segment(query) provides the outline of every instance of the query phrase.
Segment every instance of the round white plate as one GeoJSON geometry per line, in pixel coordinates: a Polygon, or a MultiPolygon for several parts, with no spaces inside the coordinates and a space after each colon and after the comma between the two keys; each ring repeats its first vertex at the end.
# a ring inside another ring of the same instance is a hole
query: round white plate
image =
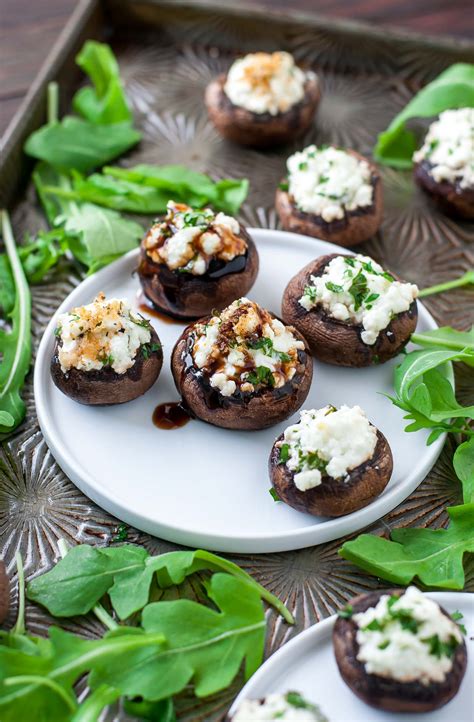
{"type": "Polygon", "coordinates": [[[271,693],[285,693],[292,690],[300,692],[308,701],[317,704],[330,722],[394,722],[398,720],[409,722],[472,722],[474,691],[474,594],[436,591],[427,595],[451,613],[459,611],[465,616],[461,621],[467,629],[466,641],[468,658],[467,669],[459,692],[448,704],[439,710],[430,713],[397,715],[372,708],[356,697],[340,676],[334,656],[332,642],[332,630],[337,617],[334,615],[302,632],[272,655],[249,680],[235,701],[230,711],[232,715],[244,699],[259,699],[271,693]]]}
{"type": "MultiPolygon", "coordinates": [[[[394,474],[384,493],[366,508],[338,519],[317,518],[299,512],[282,503],[275,503],[270,495],[267,461],[273,442],[285,427],[299,419],[298,415],[268,430],[248,432],[228,431],[194,420],[178,430],[161,430],[152,425],[152,413],[157,404],[178,399],[169,367],[170,353],[184,326],[150,318],[164,346],[164,365],[156,385],[142,397],[127,404],[103,408],[82,406],[63,395],[51,381],[49,366],[53,349],[56,320],[53,316],[41,342],[35,366],[34,388],[38,419],[48,445],[63,470],[87,496],[120,519],[151,534],[178,543],[229,552],[250,553],[272,552],[300,548],[332,540],[370,525],[406,498],[426,476],[442,449],[444,437],[427,448],[425,432],[405,433],[402,414],[381,392],[392,393],[393,361],[378,367],[351,369],[315,363],[312,387],[304,408],[321,407],[327,404],[359,404],[389,440],[394,456],[394,474]]],[[[260,255],[260,273],[249,296],[278,315],[283,290],[290,278],[314,257],[344,249],[314,239],[284,232],[250,229],[260,255]]],[[[135,250],[81,283],[60,306],[58,313],[90,302],[100,290],[110,297],[124,297],[135,303],[140,282],[132,273],[138,264],[135,250]]],[[[436,328],[436,323],[420,303],[418,331],[436,328]]]]}

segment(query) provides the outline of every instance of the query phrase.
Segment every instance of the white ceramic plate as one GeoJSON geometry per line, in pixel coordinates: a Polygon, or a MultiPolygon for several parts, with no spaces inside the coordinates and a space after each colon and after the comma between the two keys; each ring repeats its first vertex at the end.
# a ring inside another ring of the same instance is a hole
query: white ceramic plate
{"type": "Polygon", "coordinates": [[[463,682],[457,696],[440,710],[428,713],[398,715],[371,708],[355,696],[340,676],[334,656],[332,642],[332,631],[336,619],[335,615],[309,628],[297,636],[272,655],[252,677],[241,691],[229,713],[233,714],[244,699],[259,699],[271,693],[284,693],[291,690],[299,691],[308,701],[317,704],[330,722],[394,722],[398,720],[409,722],[472,722],[474,693],[474,595],[466,593],[440,592],[427,594],[450,613],[459,610],[464,616],[462,621],[467,631],[466,639],[468,663],[463,682]]]}
{"type": "MultiPolygon", "coordinates": [[[[170,353],[184,326],[151,318],[165,349],[163,369],[156,385],[141,398],[120,406],[96,408],[79,405],[58,391],[50,378],[49,365],[53,349],[56,320],[53,316],[41,342],[35,366],[34,388],[38,419],[46,441],[63,470],[87,496],[120,519],[151,534],[178,543],[229,552],[256,553],[289,550],[326,542],[363,528],[393,509],[416,488],[436,461],[445,440],[441,438],[427,448],[425,432],[405,434],[402,414],[381,392],[392,392],[393,362],[365,369],[350,369],[315,363],[313,383],[304,408],[358,403],[389,440],[395,461],[393,476],[385,492],[368,507],[339,519],[325,519],[303,514],[282,503],[275,503],[270,495],[267,461],[273,441],[287,425],[298,419],[298,415],[268,430],[248,432],[228,431],[194,420],[178,430],[160,430],[151,423],[152,413],[157,404],[178,399],[169,367],[170,353]]],[[[260,273],[249,296],[275,313],[279,313],[282,293],[289,279],[314,257],[344,249],[314,239],[280,231],[250,229],[260,255],[260,273]]],[[[139,283],[132,274],[137,264],[136,250],[82,282],[59,307],[58,314],[91,301],[99,291],[135,302],[139,283]]],[[[436,323],[420,303],[418,331],[436,328],[436,323]]]]}

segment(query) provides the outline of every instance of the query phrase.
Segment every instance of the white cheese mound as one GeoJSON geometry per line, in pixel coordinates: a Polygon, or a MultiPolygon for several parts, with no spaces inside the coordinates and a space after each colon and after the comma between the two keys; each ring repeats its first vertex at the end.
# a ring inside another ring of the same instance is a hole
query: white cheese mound
{"type": "Polygon", "coordinates": [[[422,147],[414,153],[413,160],[418,163],[427,160],[431,166],[428,171],[437,183],[444,181],[454,182],[459,180],[461,188],[474,188],[474,108],[461,108],[456,110],[447,110],[441,113],[437,121],[433,122],[430,126],[422,147]]]}
{"type": "Polygon", "coordinates": [[[457,624],[442,613],[438,604],[431,600],[415,587],[411,586],[395,603],[391,604],[389,595],[383,595],[375,607],[371,607],[364,612],[355,614],[352,618],[358,628],[356,639],[359,645],[358,660],[364,663],[366,672],[402,682],[419,681],[427,686],[432,682],[442,682],[452,667],[452,657],[446,653],[446,648],[437,644],[436,636],[440,644],[448,643],[454,651],[456,644],[462,642],[462,635],[457,624]],[[407,610],[410,617],[417,622],[417,631],[411,631],[395,615],[402,610],[407,610]],[[367,629],[368,624],[382,629],[367,629]],[[433,642],[437,647],[432,650],[433,642]]]}
{"type": "Polygon", "coordinates": [[[101,370],[108,365],[119,374],[125,373],[135,362],[135,358],[139,347],[151,341],[151,329],[144,319],[134,315],[127,300],[112,299],[106,300],[104,294],[99,294],[95,301],[85,306],[74,308],[71,312],[60,314],[56,331],[59,342],[58,356],[61,368],[64,373],[73,368],[83,371],[101,370]]]}
{"type": "Polygon", "coordinates": [[[300,210],[320,216],[324,221],[329,222],[343,218],[346,212],[371,205],[373,201],[373,187],[371,181],[372,171],[367,161],[361,160],[346,152],[331,146],[319,149],[314,145],[310,145],[301,152],[297,152],[288,158],[287,163],[289,187],[288,192],[300,210]]]}
{"type": "Polygon", "coordinates": [[[249,54],[235,61],[229,70],[224,88],[224,92],[234,105],[244,108],[256,114],[269,113],[273,115],[286,112],[304,97],[304,88],[307,76],[299,67],[295,65],[293,57],[288,52],[281,52],[267,53],[259,52],[253,54],[249,54]]]}
{"type": "Polygon", "coordinates": [[[373,455],[377,442],[377,435],[375,427],[371,425],[362,409],[358,406],[350,407],[343,405],[337,410],[330,405],[318,410],[304,410],[300,412],[300,421],[286,429],[280,447],[286,444],[288,454],[287,467],[293,472],[295,485],[301,492],[321,485],[323,473],[335,479],[347,477],[348,472],[370,459],[373,455]]]}
{"type": "Polygon", "coordinates": [[[414,284],[396,281],[377,263],[372,259],[361,254],[352,257],[338,256],[330,261],[321,276],[312,276],[303,296],[299,300],[299,304],[308,311],[318,305],[322,306],[330,316],[336,319],[362,325],[361,340],[368,345],[373,345],[376,341],[380,331],[387,327],[395,315],[408,310],[412,302],[418,295],[418,287],[414,284]]]}
{"type": "MultiPolygon", "coordinates": [[[[243,701],[232,718],[232,722],[269,722],[275,720],[279,722],[322,722],[325,718],[320,715],[316,706],[307,702],[307,707],[298,707],[288,702],[287,698],[291,699],[291,693],[286,695],[275,693],[265,696],[264,700],[254,700],[248,699],[243,701]]],[[[298,695],[299,699],[303,698],[298,695]]]]}

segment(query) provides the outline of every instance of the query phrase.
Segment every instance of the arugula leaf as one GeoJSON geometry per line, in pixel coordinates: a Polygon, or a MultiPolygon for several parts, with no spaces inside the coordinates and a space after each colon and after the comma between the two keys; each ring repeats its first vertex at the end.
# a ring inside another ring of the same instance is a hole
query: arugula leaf
{"type": "Polygon", "coordinates": [[[176,722],[176,716],[174,710],[174,705],[172,699],[165,699],[157,702],[152,702],[129,700],[125,700],[124,705],[124,709],[126,713],[141,720],[149,720],[152,722],[176,722]]]}
{"type": "Polygon", "coordinates": [[[373,152],[374,158],[378,162],[398,168],[405,169],[412,167],[412,157],[417,145],[416,137],[412,132],[405,129],[405,122],[411,118],[432,117],[447,109],[465,107],[474,107],[474,65],[459,63],[451,66],[443,72],[434,80],[417,93],[404,109],[393,120],[386,131],[380,134],[373,152]]]}
{"type": "Polygon", "coordinates": [[[76,58],[76,63],[90,78],[95,88],[85,87],[77,91],[73,99],[73,109],[87,120],[95,124],[112,124],[132,121],[132,117],[121,82],[117,61],[111,49],[108,45],[93,41],[87,41],[76,58]]]}
{"type": "Polygon", "coordinates": [[[443,348],[462,351],[466,349],[474,350],[474,325],[470,330],[465,332],[457,330],[448,326],[421,333],[414,333],[411,337],[411,341],[416,344],[421,346],[443,348]]]}
{"type": "Polygon", "coordinates": [[[10,313],[13,309],[15,301],[15,286],[9,260],[7,255],[1,252],[0,257],[0,310],[5,315],[10,313]]]}
{"type": "Polygon", "coordinates": [[[395,392],[401,401],[408,405],[409,404],[413,385],[425,374],[429,371],[450,361],[474,361],[474,352],[468,349],[460,351],[455,351],[440,349],[428,349],[430,350],[416,351],[407,354],[401,364],[396,367],[394,381],[395,392]]]}
{"type": "Polygon", "coordinates": [[[456,279],[422,289],[419,293],[419,297],[424,297],[447,291],[452,289],[474,284],[474,268],[464,273],[463,275],[456,279]]]}
{"type": "Polygon", "coordinates": [[[27,238],[27,243],[18,249],[19,256],[25,273],[30,284],[38,283],[43,280],[48,271],[58,263],[59,259],[63,257],[69,249],[69,245],[67,237],[63,229],[58,228],[48,232],[43,231],[39,231],[36,239],[27,238]]]}
{"type": "Polygon", "coordinates": [[[0,295],[2,299],[2,304],[8,308],[7,315],[11,325],[11,330],[0,328],[0,439],[10,435],[24,418],[26,409],[20,393],[23,386],[25,377],[29,370],[31,359],[31,298],[29,288],[21,265],[7,212],[0,211],[2,232],[15,291],[13,306],[12,305],[12,290],[10,285],[0,295]]]}
{"type": "Polygon", "coordinates": [[[391,541],[371,534],[363,534],[353,541],[346,541],[338,553],[345,559],[354,563],[365,571],[397,584],[407,585],[416,577],[427,586],[452,589],[463,589],[465,580],[463,565],[463,556],[465,552],[474,552],[474,504],[470,503],[446,509],[451,520],[448,529],[394,529],[391,534],[391,541]]]}
{"type": "Polygon", "coordinates": [[[474,503],[474,435],[469,440],[459,445],[454,453],[453,462],[454,469],[463,486],[463,499],[465,504],[474,503]]]}

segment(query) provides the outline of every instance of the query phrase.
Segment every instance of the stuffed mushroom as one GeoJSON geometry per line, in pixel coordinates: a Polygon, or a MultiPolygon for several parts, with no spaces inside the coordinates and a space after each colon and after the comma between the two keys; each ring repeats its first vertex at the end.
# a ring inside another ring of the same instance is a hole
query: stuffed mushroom
{"type": "Polygon", "coordinates": [[[312,359],[308,352],[303,337],[294,329],[285,325],[266,310],[245,298],[241,298],[222,311],[188,326],[176,344],[172,356],[172,371],[177,388],[192,413],[197,417],[216,426],[233,429],[262,429],[285,419],[300,407],[308,394],[312,378],[312,359]]]}
{"type": "Polygon", "coordinates": [[[160,311],[175,318],[189,320],[198,318],[208,314],[214,309],[222,309],[237,297],[248,291],[254,283],[259,267],[258,254],[252,239],[236,219],[221,213],[216,214],[209,209],[195,210],[188,206],[169,201],[167,214],[163,221],[155,223],[142,241],[138,273],[146,298],[160,311]]]}
{"type": "Polygon", "coordinates": [[[222,136],[242,145],[258,147],[265,147],[287,142],[304,133],[310,126],[320,98],[320,89],[317,77],[312,71],[304,71],[296,65],[292,56],[286,52],[263,53],[257,52],[236,60],[226,75],[221,75],[209,84],[206,90],[205,101],[210,118],[222,136]]]}
{"type": "Polygon", "coordinates": [[[286,323],[294,325],[304,336],[314,356],[327,363],[344,366],[361,367],[385,362],[398,354],[409,340],[417,325],[417,302],[418,288],[414,284],[402,282],[369,257],[361,255],[350,256],[335,254],[329,254],[316,259],[303,268],[289,283],[284,292],[282,303],[282,317],[286,323]]]}
{"type": "Polygon", "coordinates": [[[318,410],[302,410],[299,422],[288,427],[275,442],[270,455],[269,464],[270,479],[278,497],[297,510],[319,516],[336,517],[351,513],[367,505],[383,491],[390,479],[393,467],[393,460],[389,445],[383,434],[369,422],[362,408],[342,406],[339,410],[331,405],[318,410]]]}
{"type": "Polygon", "coordinates": [[[290,691],[284,694],[272,693],[261,699],[247,699],[243,701],[235,712],[227,718],[228,722],[270,722],[274,720],[280,722],[327,722],[327,718],[322,714],[318,707],[305,699],[299,692],[290,691]]]}
{"type": "Polygon", "coordinates": [[[414,155],[413,159],[415,163],[414,175],[416,181],[440,209],[448,214],[468,219],[474,219],[474,108],[462,108],[455,110],[447,110],[440,114],[438,120],[431,124],[422,146],[414,155]]]}
{"type": "Polygon", "coordinates": [[[344,246],[352,246],[367,240],[375,234],[381,223],[383,211],[382,183],[376,168],[364,157],[352,150],[344,150],[331,146],[318,146],[312,145],[290,157],[287,162],[288,176],[280,185],[276,192],[275,205],[284,229],[311,236],[344,246]]]}
{"type": "Polygon", "coordinates": [[[79,403],[90,405],[109,405],[127,402],[145,393],[157,380],[162,364],[162,348],[158,337],[148,320],[133,312],[127,301],[116,299],[107,300],[102,292],[91,304],[75,308],[59,316],[55,332],[56,341],[51,363],[51,375],[56,386],[65,394],[79,403]]]}
{"type": "Polygon", "coordinates": [[[413,586],[405,590],[374,592],[353,598],[334,625],[333,636],[335,656],[342,678],[355,694],[372,707],[400,713],[432,711],[441,707],[454,697],[458,691],[466,669],[467,657],[466,647],[461,630],[444,609],[413,586]]]}

